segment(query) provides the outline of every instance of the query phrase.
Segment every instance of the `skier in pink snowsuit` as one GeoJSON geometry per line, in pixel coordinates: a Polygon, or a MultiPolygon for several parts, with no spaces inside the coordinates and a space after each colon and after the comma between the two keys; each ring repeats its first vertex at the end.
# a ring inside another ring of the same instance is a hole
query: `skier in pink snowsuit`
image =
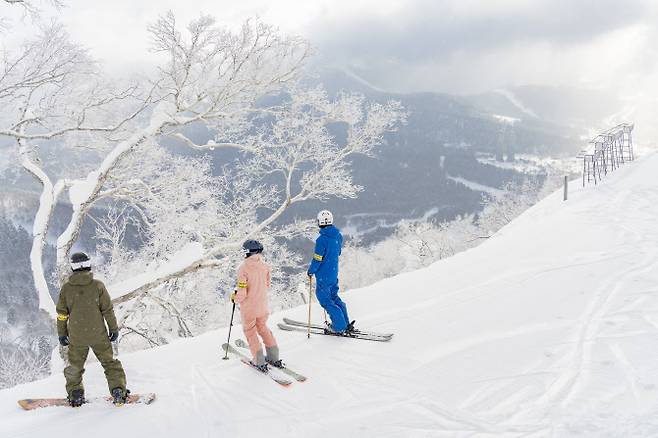
{"type": "Polygon", "coordinates": [[[240,305],[240,310],[243,329],[253,358],[251,363],[262,369],[267,369],[267,363],[280,368],[283,364],[279,358],[279,350],[275,339],[271,331],[266,325],[269,314],[267,295],[271,282],[271,268],[262,258],[263,245],[259,242],[254,240],[246,240],[243,245],[245,253],[245,259],[238,269],[238,287],[231,296],[231,300],[240,305]],[[259,335],[262,339],[266,350],[264,355],[259,335]]]}

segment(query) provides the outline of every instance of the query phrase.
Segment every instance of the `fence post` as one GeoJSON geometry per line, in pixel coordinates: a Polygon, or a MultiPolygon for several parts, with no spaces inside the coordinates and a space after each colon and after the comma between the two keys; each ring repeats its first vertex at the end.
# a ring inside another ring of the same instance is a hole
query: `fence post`
{"type": "Polygon", "coordinates": [[[568,176],[565,176],[564,179],[564,200],[565,202],[568,198],[568,176]]]}

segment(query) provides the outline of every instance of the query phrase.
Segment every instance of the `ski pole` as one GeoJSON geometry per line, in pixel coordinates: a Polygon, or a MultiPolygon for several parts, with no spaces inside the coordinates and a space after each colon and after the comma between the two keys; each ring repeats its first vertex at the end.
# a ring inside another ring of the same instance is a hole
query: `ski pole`
{"type": "Polygon", "coordinates": [[[308,331],[307,338],[311,339],[310,338],[311,330],[311,312],[312,292],[312,276],[309,275],[309,298],[308,303],[309,301],[308,320],[308,331]]]}
{"type": "MultiPolygon", "coordinates": [[[[235,302],[233,302],[231,317],[230,322],[228,337],[227,342],[227,346],[230,345],[230,341],[231,331],[233,324],[233,319],[236,306],[235,302]]],[[[225,352],[225,356],[222,360],[228,360],[228,348],[226,348],[225,352]]]]}

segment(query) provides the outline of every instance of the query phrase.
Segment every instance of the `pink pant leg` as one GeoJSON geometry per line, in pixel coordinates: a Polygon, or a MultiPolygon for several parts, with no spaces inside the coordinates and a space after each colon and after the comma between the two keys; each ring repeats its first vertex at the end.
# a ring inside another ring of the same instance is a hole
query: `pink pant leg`
{"type": "Polygon", "coordinates": [[[243,331],[250,349],[254,363],[256,360],[257,352],[262,350],[262,346],[258,337],[257,322],[257,318],[251,318],[247,319],[243,319],[242,323],[243,327],[243,331]]]}
{"type": "Polygon", "coordinates": [[[267,326],[268,315],[257,318],[255,323],[256,329],[258,333],[263,340],[266,347],[272,347],[277,345],[276,341],[271,330],[267,326]]]}

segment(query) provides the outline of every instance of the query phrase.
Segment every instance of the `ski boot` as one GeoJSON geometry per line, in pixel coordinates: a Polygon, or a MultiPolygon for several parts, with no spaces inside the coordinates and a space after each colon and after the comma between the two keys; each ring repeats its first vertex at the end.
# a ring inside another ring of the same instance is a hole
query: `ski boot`
{"type": "Polygon", "coordinates": [[[118,387],[115,387],[117,388],[112,389],[111,394],[113,399],[112,401],[115,406],[121,406],[125,404],[127,399],[130,392],[129,390],[125,390],[125,392],[122,388],[118,387]]]}
{"type": "Polygon", "coordinates": [[[352,320],[348,325],[346,328],[345,333],[350,334],[354,333],[356,330],[354,326],[355,324],[355,320],[352,320]]]}
{"type": "Polygon", "coordinates": [[[253,360],[249,362],[255,367],[255,368],[264,373],[268,372],[267,362],[265,357],[263,354],[262,350],[258,350],[257,355],[256,353],[255,363],[253,360]]]}
{"type": "Polygon", "coordinates": [[[343,331],[338,331],[334,329],[331,323],[327,322],[326,323],[325,322],[326,326],[324,329],[325,334],[341,336],[345,336],[346,332],[345,330],[343,331]]]}
{"type": "Polygon", "coordinates": [[[266,358],[266,360],[267,364],[272,366],[276,368],[285,368],[285,364],[283,363],[281,359],[276,360],[276,361],[266,358]]]}
{"type": "Polygon", "coordinates": [[[84,392],[84,390],[80,389],[74,389],[76,390],[72,390],[70,395],[69,395],[67,399],[71,407],[79,407],[83,404],[85,403],[84,392]]]}
{"type": "Polygon", "coordinates": [[[276,368],[284,368],[285,366],[279,357],[279,351],[278,346],[273,346],[271,347],[266,347],[266,351],[265,362],[270,365],[276,368]]]}
{"type": "Polygon", "coordinates": [[[258,370],[264,373],[266,373],[269,371],[267,363],[259,365],[254,363],[253,361],[250,361],[250,364],[258,370]]]}

